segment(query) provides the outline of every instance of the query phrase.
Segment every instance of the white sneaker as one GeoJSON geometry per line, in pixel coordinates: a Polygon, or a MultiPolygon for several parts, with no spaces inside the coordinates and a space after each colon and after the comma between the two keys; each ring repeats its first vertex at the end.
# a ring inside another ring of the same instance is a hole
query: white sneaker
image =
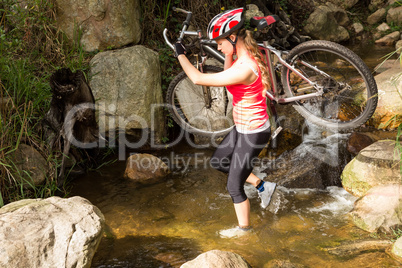
{"type": "Polygon", "coordinates": [[[265,209],[269,204],[271,200],[271,198],[276,188],[276,183],[270,182],[264,182],[263,185],[263,191],[258,191],[258,195],[261,200],[261,207],[265,209]]]}
{"type": "Polygon", "coordinates": [[[227,229],[219,231],[219,235],[224,238],[230,238],[239,237],[243,236],[247,234],[251,231],[251,228],[247,229],[243,228],[241,228],[238,226],[230,229],[227,229]]]}

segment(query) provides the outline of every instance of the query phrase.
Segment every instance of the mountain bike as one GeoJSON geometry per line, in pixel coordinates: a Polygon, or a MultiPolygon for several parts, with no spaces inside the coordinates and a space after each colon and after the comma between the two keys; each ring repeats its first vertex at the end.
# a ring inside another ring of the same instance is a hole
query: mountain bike
{"type": "MultiPolygon", "coordinates": [[[[345,132],[358,127],[366,122],[373,114],[376,108],[378,99],[376,82],[370,70],[360,57],[346,47],[333,42],[321,40],[312,40],[301,43],[289,51],[282,50],[267,41],[258,44],[269,72],[271,83],[271,89],[267,91],[267,99],[270,103],[270,108],[275,119],[274,123],[278,125],[275,105],[291,104],[305,119],[322,128],[336,132],[345,132]]],[[[183,71],[173,79],[168,88],[166,99],[169,111],[175,122],[186,131],[198,135],[210,137],[218,137],[226,134],[233,128],[232,107],[232,97],[225,87],[211,87],[194,85],[183,71]]],[[[186,38],[191,37],[191,43],[185,46],[191,48],[197,47],[199,52],[196,56],[196,65],[200,71],[206,73],[221,72],[222,68],[205,64],[207,59],[212,57],[223,63],[225,58],[216,49],[216,42],[203,37],[201,30],[193,31],[187,31],[192,15],[190,11],[174,8],[175,11],[186,14],[186,19],[183,23],[183,27],[177,40],[182,41],[186,38]]],[[[250,26],[254,27],[259,31],[272,27],[280,20],[275,14],[264,17],[254,17],[250,19],[250,26]]],[[[164,29],[163,34],[166,43],[174,50],[173,46],[168,37],[168,29],[164,29]]]]}

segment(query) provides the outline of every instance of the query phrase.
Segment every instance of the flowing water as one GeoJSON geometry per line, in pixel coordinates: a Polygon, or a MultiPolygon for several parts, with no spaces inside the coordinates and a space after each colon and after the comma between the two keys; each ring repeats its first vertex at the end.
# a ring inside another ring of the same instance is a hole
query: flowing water
{"type": "MultiPolygon", "coordinates": [[[[122,160],[74,180],[72,194],[86,198],[101,210],[106,219],[106,231],[92,262],[92,267],[177,267],[207,251],[216,249],[238,253],[246,259],[252,267],[270,267],[275,264],[289,262],[307,267],[396,267],[401,265],[384,252],[364,252],[356,255],[336,256],[329,253],[327,249],[348,242],[370,239],[370,234],[359,229],[353,225],[347,214],[352,208],[356,198],[347,193],[340,187],[332,186],[323,190],[311,189],[290,189],[279,186],[271,206],[266,210],[260,208],[256,190],[251,186],[245,187],[251,203],[251,222],[254,230],[243,236],[235,238],[223,238],[218,232],[236,226],[236,218],[231,200],[225,188],[226,176],[208,166],[208,159],[213,151],[209,149],[194,149],[184,143],[172,149],[150,152],[168,161],[173,171],[164,181],[150,185],[139,185],[123,177],[126,163],[122,160]]],[[[326,136],[326,142],[329,155],[334,142],[340,139],[326,136]]],[[[305,136],[304,144],[311,144],[315,133],[305,136]]],[[[258,173],[261,169],[255,171],[263,178],[264,174],[258,173]]]]}

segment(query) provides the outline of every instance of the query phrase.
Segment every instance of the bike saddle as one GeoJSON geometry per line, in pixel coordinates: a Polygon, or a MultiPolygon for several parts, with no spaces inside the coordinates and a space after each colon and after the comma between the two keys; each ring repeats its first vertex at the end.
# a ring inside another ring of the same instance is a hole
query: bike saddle
{"type": "Polygon", "coordinates": [[[279,16],[275,15],[267,15],[269,16],[261,17],[252,17],[250,20],[250,25],[257,28],[259,30],[261,30],[278,21],[280,21],[280,20],[279,16]]]}

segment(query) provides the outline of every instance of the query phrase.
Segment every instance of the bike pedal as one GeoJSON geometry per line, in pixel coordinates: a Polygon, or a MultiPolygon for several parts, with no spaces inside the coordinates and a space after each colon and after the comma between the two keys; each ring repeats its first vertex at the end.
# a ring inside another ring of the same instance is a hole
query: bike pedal
{"type": "Polygon", "coordinates": [[[271,137],[273,139],[275,139],[280,132],[281,132],[283,128],[280,126],[273,132],[273,133],[271,137]]]}

